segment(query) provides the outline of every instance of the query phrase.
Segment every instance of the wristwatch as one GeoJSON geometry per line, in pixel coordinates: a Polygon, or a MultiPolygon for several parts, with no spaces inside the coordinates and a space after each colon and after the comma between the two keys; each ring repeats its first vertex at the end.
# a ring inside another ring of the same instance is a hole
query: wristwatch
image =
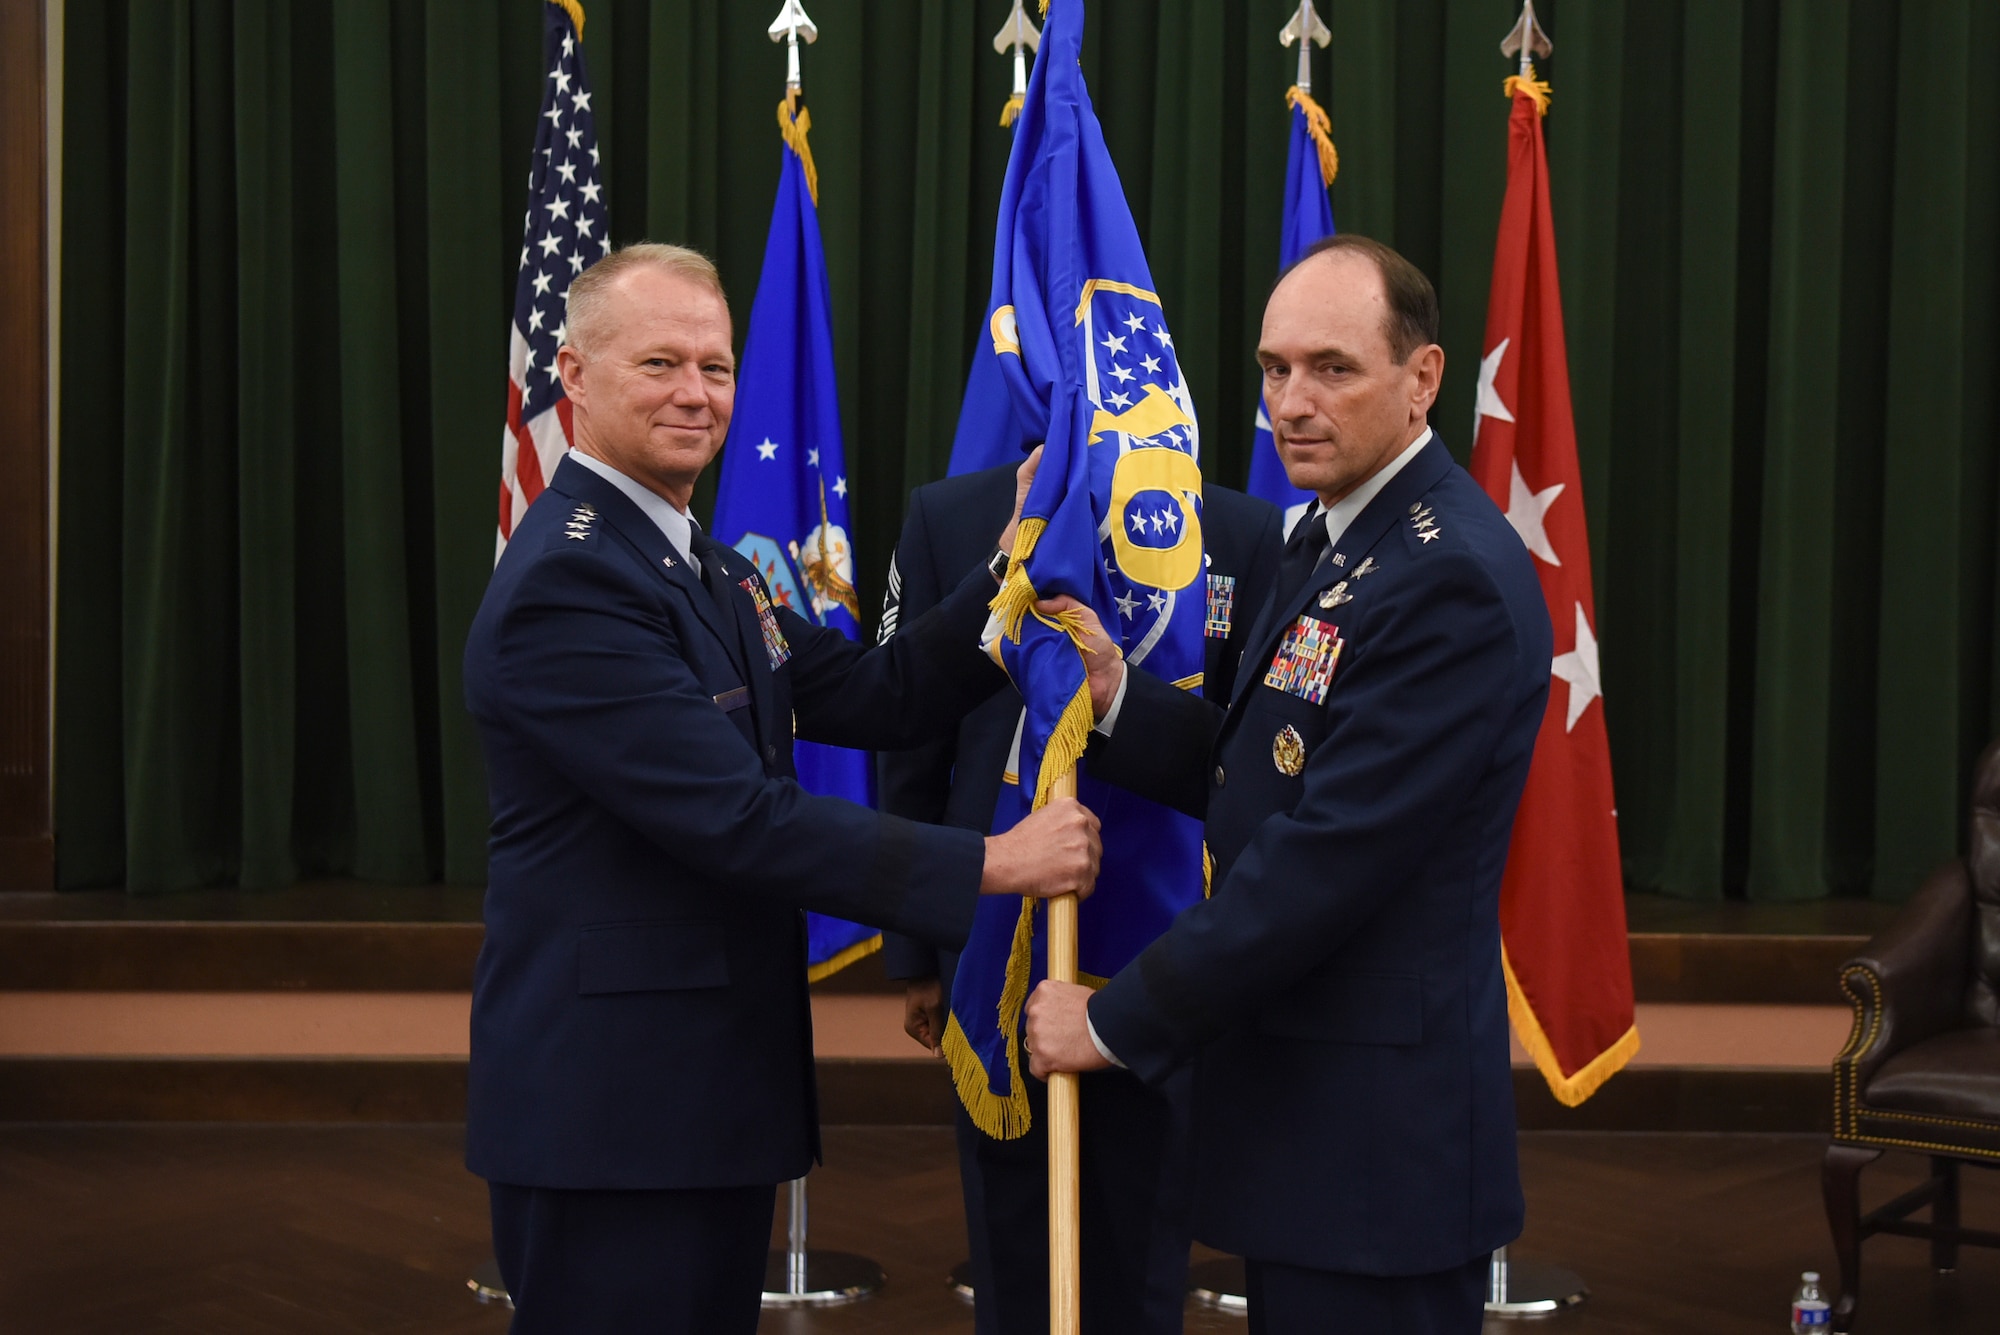
{"type": "Polygon", "coordinates": [[[1010,554],[1004,549],[996,548],[986,563],[986,568],[997,583],[1004,583],[1011,564],[1010,554]]]}

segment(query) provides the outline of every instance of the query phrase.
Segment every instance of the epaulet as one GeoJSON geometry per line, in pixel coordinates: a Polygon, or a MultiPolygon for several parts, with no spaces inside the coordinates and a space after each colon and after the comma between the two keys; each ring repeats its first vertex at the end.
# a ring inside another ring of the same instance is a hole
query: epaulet
{"type": "Polygon", "coordinates": [[[595,526],[598,520],[598,512],[588,502],[578,502],[565,524],[563,536],[565,540],[587,543],[595,534],[595,526]]]}
{"type": "Polygon", "coordinates": [[[1431,545],[1444,535],[1444,530],[1439,526],[1432,507],[1422,499],[1410,504],[1407,525],[1412,545],[1422,547],[1431,545]]]}

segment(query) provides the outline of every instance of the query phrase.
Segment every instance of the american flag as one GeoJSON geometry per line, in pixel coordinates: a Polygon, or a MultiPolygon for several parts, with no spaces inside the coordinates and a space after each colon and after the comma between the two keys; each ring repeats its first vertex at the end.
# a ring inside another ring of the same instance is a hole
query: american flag
{"type": "Polygon", "coordinates": [[[565,301],[572,278],[611,249],[591,103],[580,44],[583,11],[576,0],[545,2],[544,58],[548,70],[529,181],[529,199],[518,271],[508,363],[508,396],[499,493],[496,562],[524,511],[540,493],[571,442],[571,409],[557,374],[555,353],[565,338],[565,301]]]}

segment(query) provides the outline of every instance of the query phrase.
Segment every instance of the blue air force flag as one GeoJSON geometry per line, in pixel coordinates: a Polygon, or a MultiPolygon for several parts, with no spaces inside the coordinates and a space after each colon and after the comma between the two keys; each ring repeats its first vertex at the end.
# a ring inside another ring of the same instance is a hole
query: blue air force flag
{"type": "MultiPolygon", "coordinates": [[[[1291,98],[1292,110],[1281,235],[1280,271],[1294,263],[1311,245],[1336,231],[1324,171],[1326,154],[1320,145],[1327,131],[1322,123],[1316,135],[1312,115],[1324,116],[1316,104],[1295,89],[1291,98]]],[[[1276,450],[1266,406],[1259,400],[1247,488],[1250,493],[1270,501],[1285,511],[1284,525],[1287,536],[1313,497],[1290,484],[1276,450]]]]}
{"type": "MultiPolygon", "coordinates": [[[[1025,710],[996,810],[995,829],[1004,829],[1047,801],[1056,777],[1076,766],[1093,722],[1081,654],[1068,626],[1040,618],[1033,601],[1066,593],[1091,606],[1132,665],[1193,691],[1201,688],[1205,607],[1198,427],[1165,315],[1078,66],[1082,27],[1082,0],[1057,0],[1017,125],[999,213],[988,331],[1023,436],[1046,445],[1024,512],[1009,578],[996,598],[986,640],[1024,697],[1025,710]]],[[[1045,973],[1045,944],[1037,928],[1037,900],[983,899],[957,972],[945,1045],[961,1099],[982,1131],[1006,1139],[1026,1132],[1030,1118],[1017,1044],[1022,1005],[1033,980],[1045,973]]],[[[1080,907],[1080,972],[1099,982],[1128,963],[1204,890],[1200,823],[1079,774],[1078,795],[1103,821],[1104,859],[1096,893],[1080,907]]]]}
{"type": "MultiPolygon", "coordinates": [[[[828,286],[813,191],[803,160],[786,144],[763,268],[752,306],[728,447],[724,455],[713,524],[714,535],[754,561],[773,598],[809,620],[859,637],[858,605],[834,364],[828,286]]],[[[794,748],[799,782],[811,791],[873,806],[873,773],[868,753],[801,741],[794,748]]],[[[809,913],[809,978],[822,978],[880,947],[875,929],[809,913]]]]}

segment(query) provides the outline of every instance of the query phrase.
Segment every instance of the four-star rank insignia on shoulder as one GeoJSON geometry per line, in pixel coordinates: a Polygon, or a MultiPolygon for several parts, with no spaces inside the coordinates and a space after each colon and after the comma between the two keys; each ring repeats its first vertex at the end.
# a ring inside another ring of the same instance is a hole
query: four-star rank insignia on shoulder
{"type": "Polygon", "coordinates": [[[776,620],[774,610],[761,580],[752,575],[739,581],[739,586],[749,593],[755,607],[770,667],[774,672],[789,659],[789,647],[776,620]]]}
{"type": "Polygon", "coordinates": [[[581,541],[589,537],[598,514],[588,503],[580,503],[573,511],[566,525],[566,538],[581,541]]]}
{"type": "Polygon", "coordinates": [[[1412,528],[1426,545],[1442,535],[1442,530],[1437,528],[1432,509],[1420,502],[1413,502],[1410,508],[1412,528]]]}
{"type": "Polygon", "coordinates": [[[1339,636],[1336,627],[1308,613],[1301,615],[1285,633],[1267,671],[1263,684],[1319,705],[1323,704],[1344,642],[1339,636]]]}
{"type": "Polygon", "coordinates": [[[1234,577],[1210,573],[1207,577],[1207,602],[1204,638],[1226,639],[1230,633],[1236,582],[1234,577]]]}

